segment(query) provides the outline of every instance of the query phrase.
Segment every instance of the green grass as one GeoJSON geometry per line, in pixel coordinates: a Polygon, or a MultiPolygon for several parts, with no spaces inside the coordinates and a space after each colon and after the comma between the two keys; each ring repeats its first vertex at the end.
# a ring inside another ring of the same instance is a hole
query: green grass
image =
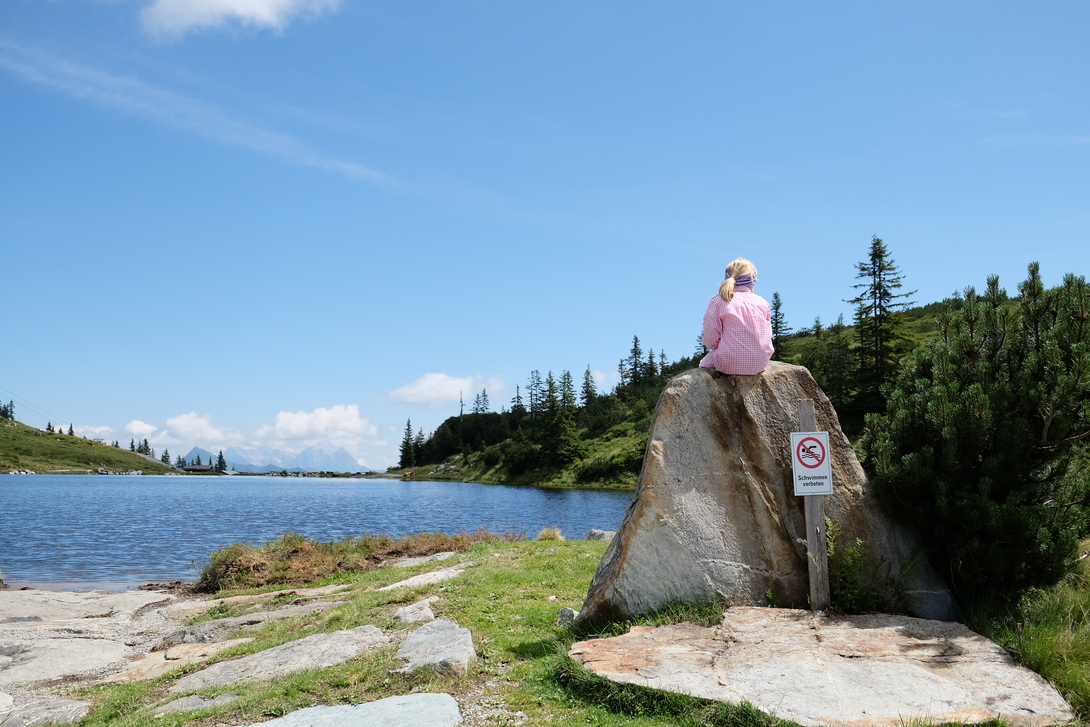
{"type": "MultiPolygon", "coordinates": [[[[977,614],[970,622],[974,628],[1005,648],[1021,663],[1045,677],[1066,697],[1084,722],[1090,721],[1090,558],[1086,558],[1062,582],[1051,588],[1030,590],[1015,606],[988,613],[977,614]]],[[[1090,551],[1090,541],[1083,543],[1082,552],[1090,551]]]]}
{"type": "Polygon", "coordinates": [[[131,452],[127,449],[120,449],[84,438],[60,433],[49,433],[12,420],[0,420],[0,473],[10,472],[14,470],[28,470],[41,474],[74,474],[97,473],[99,468],[124,471],[139,470],[146,474],[161,474],[178,471],[172,467],[131,452]]]}
{"type": "MultiPolygon", "coordinates": [[[[406,569],[384,568],[348,575],[327,575],[320,581],[339,580],[354,586],[341,605],[311,616],[274,622],[252,635],[258,640],[217,656],[215,660],[264,649],[302,636],[372,624],[394,637],[395,644],[333,668],[306,672],[271,682],[200,691],[207,698],[224,692],[239,695],[238,702],[202,712],[176,713],[154,719],[155,707],[171,698],[165,691],[181,674],[196,670],[192,666],[151,682],[86,689],[81,696],[95,702],[84,726],[191,725],[235,724],[267,719],[318,704],[355,704],[416,691],[450,693],[463,700],[476,691],[479,702],[494,711],[487,724],[542,726],[601,725],[605,727],[769,727],[790,725],[745,704],[731,705],[637,686],[612,683],[579,666],[566,655],[574,640],[626,633],[632,625],[659,625],[687,620],[709,626],[720,620],[723,604],[679,604],[631,621],[569,631],[555,626],[556,613],[563,607],[579,608],[607,544],[600,541],[520,541],[480,542],[442,565],[468,560],[478,563],[453,580],[437,585],[383,592],[374,589],[436,567],[434,563],[406,569]],[[445,677],[426,670],[394,675],[396,643],[412,628],[393,619],[393,610],[431,595],[441,598],[431,606],[437,617],[451,619],[472,631],[478,657],[465,677],[445,677]]],[[[1087,665],[1086,613],[1088,586],[1082,575],[1055,591],[1056,602],[1041,594],[1021,616],[1047,631],[1045,613],[1055,613],[1063,627],[1049,631],[1049,640],[1033,638],[1046,652],[1062,643],[1063,669],[1076,672],[1087,665]]],[[[1056,658],[1037,659],[1025,637],[1005,644],[1020,658],[1056,679],[1056,658]]],[[[1086,726],[1088,690],[1084,683],[1059,681],[1086,726]]],[[[1015,626],[1013,619],[995,622],[994,634],[1015,626]]]]}

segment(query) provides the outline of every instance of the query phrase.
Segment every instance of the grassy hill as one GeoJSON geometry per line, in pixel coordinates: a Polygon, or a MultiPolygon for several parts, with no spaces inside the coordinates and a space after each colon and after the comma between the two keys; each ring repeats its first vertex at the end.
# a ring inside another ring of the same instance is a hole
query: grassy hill
{"type": "Polygon", "coordinates": [[[12,420],[0,419],[0,473],[8,473],[14,470],[29,470],[39,474],[77,474],[94,473],[100,468],[126,471],[139,470],[146,474],[161,474],[178,471],[156,460],[122,449],[81,437],[58,433],[49,433],[12,420]]]}

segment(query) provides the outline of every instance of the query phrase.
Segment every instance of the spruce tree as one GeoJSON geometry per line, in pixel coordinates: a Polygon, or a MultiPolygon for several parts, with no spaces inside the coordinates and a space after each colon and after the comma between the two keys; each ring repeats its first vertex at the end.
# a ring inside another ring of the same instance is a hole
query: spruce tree
{"type": "Polygon", "coordinates": [[[585,407],[589,406],[597,396],[597,390],[592,372],[589,363],[584,373],[581,394],[581,405],[585,407]]]}
{"type": "Polygon", "coordinates": [[[643,378],[643,371],[644,367],[643,360],[643,353],[638,336],[633,335],[632,347],[628,357],[624,362],[629,373],[631,383],[636,384],[640,383],[643,378]]]}
{"type": "Polygon", "coordinates": [[[74,426],[70,423],[67,434],[70,436],[74,436],[74,426]]]}
{"type": "Polygon", "coordinates": [[[865,461],[880,496],[892,511],[919,528],[937,570],[947,578],[964,605],[985,597],[1015,597],[1030,587],[1052,585],[1077,559],[1077,542],[1090,533],[1090,478],[1086,478],[1087,444],[1090,440],[1090,288],[1083,278],[1067,275],[1062,286],[1046,291],[1034,262],[1013,303],[992,275],[982,296],[968,288],[960,311],[949,305],[940,318],[940,336],[905,359],[903,370],[890,390],[884,413],[868,416],[863,441],[865,461]]]}
{"type": "Polygon", "coordinates": [[[889,254],[889,250],[880,238],[873,235],[867,261],[857,263],[857,279],[864,281],[854,286],[861,294],[847,302],[855,306],[854,320],[858,342],[858,356],[856,405],[864,412],[879,411],[882,404],[881,386],[893,379],[897,369],[897,360],[903,338],[900,332],[903,310],[912,303],[904,300],[916,292],[896,293],[902,286],[903,278],[889,254]]]}
{"type": "Polygon", "coordinates": [[[215,472],[220,473],[225,473],[227,470],[227,465],[222,449],[220,449],[218,455],[215,466],[215,472]]]}
{"type": "Polygon", "coordinates": [[[166,465],[170,465],[171,461],[168,448],[164,448],[161,458],[161,462],[166,465]]]}
{"type": "Polygon", "coordinates": [[[404,435],[400,447],[400,453],[399,468],[405,468],[413,467],[415,463],[413,432],[411,424],[411,419],[407,419],[404,435]]]}
{"type": "Polygon", "coordinates": [[[560,398],[560,404],[563,409],[574,412],[577,402],[572,374],[567,369],[562,372],[559,386],[560,398]]]}
{"type": "Polygon", "coordinates": [[[784,337],[792,331],[787,324],[785,316],[782,311],[782,301],[778,292],[774,292],[771,301],[771,319],[772,341],[774,349],[772,359],[780,361],[784,361],[783,341],[784,337]]]}

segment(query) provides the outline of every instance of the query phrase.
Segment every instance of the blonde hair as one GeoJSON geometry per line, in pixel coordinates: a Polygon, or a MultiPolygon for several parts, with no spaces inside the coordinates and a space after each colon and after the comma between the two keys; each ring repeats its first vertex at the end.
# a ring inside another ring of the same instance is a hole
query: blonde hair
{"type": "Polygon", "coordinates": [[[755,283],[757,279],[757,271],[753,263],[746,259],[739,257],[733,261],[727,266],[726,271],[728,276],[719,287],[719,294],[724,301],[730,302],[734,294],[735,278],[742,277],[748,275],[752,278],[752,282],[755,283]]]}

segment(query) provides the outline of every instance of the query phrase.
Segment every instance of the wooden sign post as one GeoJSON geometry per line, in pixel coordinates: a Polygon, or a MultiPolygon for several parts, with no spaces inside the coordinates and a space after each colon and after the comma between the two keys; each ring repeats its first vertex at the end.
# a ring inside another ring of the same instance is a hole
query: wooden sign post
{"type": "Polygon", "coordinates": [[[813,401],[801,400],[800,405],[800,432],[792,434],[792,457],[795,486],[795,494],[803,496],[807,546],[807,554],[810,588],[810,599],[812,610],[823,611],[828,607],[830,598],[826,528],[824,516],[824,495],[832,493],[832,484],[828,438],[828,432],[817,432],[813,401]]]}

